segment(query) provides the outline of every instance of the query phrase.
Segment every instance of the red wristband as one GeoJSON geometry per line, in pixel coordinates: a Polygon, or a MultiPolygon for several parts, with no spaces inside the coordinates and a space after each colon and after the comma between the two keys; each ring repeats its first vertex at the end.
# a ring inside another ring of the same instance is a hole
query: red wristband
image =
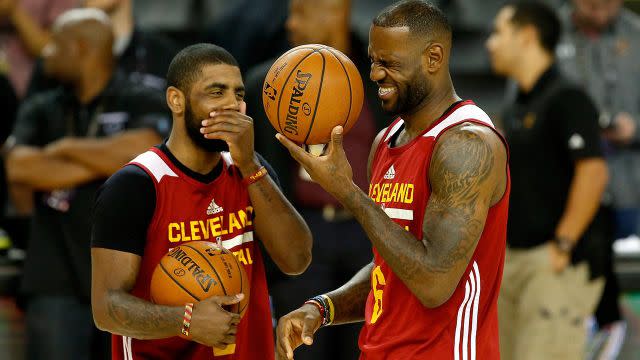
{"type": "Polygon", "coordinates": [[[181,330],[181,332],[184,337],[188,337],[190,332],[190,328],[193,309],[193,303],[188,303],[186,304],[185,305],[185,309],[183,319],[183,324],[181,330]]]}
{"type": "Polygon", "coordinates": [[[267,169],[263,166],[256,171],[256,172],[249,176],[244,178],[242,181],[246,186],[248,186],[256,182],[268,174],[267,169]]]}

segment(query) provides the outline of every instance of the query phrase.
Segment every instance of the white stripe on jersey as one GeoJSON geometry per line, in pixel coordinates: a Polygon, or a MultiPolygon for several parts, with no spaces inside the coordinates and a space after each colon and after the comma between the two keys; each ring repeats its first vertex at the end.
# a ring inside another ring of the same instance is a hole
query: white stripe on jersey
{"type": "Polygon", "coordinates": [[[400,119],[396,124],[389,132],[387,136],[384,140],[383,142],[387,142],[401,127],[404,123],[404,120],[400,119]]]}
{"type": "Polygon", "coordinates": [[[457,316],[456,327],[455,337],[454,344],[454,360],[460,360],[460,350],[459,352],[460,344],[461,320],[462,318],[463,310],[466,304],[469,299],[469,295],[470,291],[469,281],[467,280],[465,287],[465,297],[458,310],[457,316]]]}
{"type": "Polygon", "coordinates": [[[163,176],[167,176],[176,177],[178,176],[164,161],[158,154],[152,151],[148,151],[141,154],[131,161],[133,163],[137,163],[143,166],[152,173],[157,182],[159,183],[163,176]]]}
{"type": "MultiPolygon", "coordinates": [[[[473,104],[467,104],[459,107],[437,125],[422,136],[427,137],[437,137],[442,131],[451,126],[462,121],[471,119],[479,121],[492,128],[495,128],[489,116],[479,107],[473,104]]],[[[384,140],[386,142],[401,128],[404,123],[404,120],[400,119],[388,133],[384,140]]]]}
{"type": "Polygon", "coordinates": [[[474,260],[472,270],[469,274],[469,278],[465,284],[465,296],[458,310],[456,324],[456,328],[454,342],[454,360],[476,360],[477,315],[480,298],[481,285],[479,268],[474,260]],[[462,344],[460,344],[461,336],[462,331],[462,344]]]}
{"type": "Polygon", "coordinates": [[[221,156],[227,166],[227,167],[234,164],[232,163],[234,163],[230,153],[225,151],[226,152],[221,152],[221,156]]]}
{"type": "Polygon", "coordinates": [[[253,236],[253,231],[248,231],[250,232],[247,232],[230,239],[222,241],[222,245],[227,249],[231,249],[242,244],[254,241],[253,236]]]}
{"type": "Polygon", "coordinates": [[[391,219],[408,220],[413,220],[413,210],[409,210],[396,208],[385,208],[384,211],[391,219]]]}
{"type": "Polygon", "coordinates": [[[488,115],[481,109],[475,105],[471,104],[467,104],[459,107],[445,119],[435,126],[424,135],[424,137],[436,137],[443,131],[449,127],[457,123],[462,122],[465,120],[477,120],[494,129],[494,125],[488,115]]]}
{"type": "Polygon", "coordinates": [[[124,359],[125,360],[133,360],[132,352],[131,347],[131,337],[122,336],[123,345],[124,359]]]}
{"type": "Polygon", "coordinates": [[[478,309],[480,297],[481,285],[481,281],[479,269],[476,262],[474,260],[473,267],[473,271],[475,274],[476,285],[477,284],[475,297],[473,305],[472,329],[471,338],[471,359],[474,360],[476,359],[476,345],[477,325],[477,321],[478,309]]]}
{"type": "Polygon", "coordinates": [[[474,274],[471,271],[470,276],[471,291],[470,300],[472,301],[467,302],[464,312],[463,342],[462,343],[462,360],[468,360],[468,348],[470,331],[469,326],[470,314],[470,310],[475,299],[476,286],[474,274]]]}

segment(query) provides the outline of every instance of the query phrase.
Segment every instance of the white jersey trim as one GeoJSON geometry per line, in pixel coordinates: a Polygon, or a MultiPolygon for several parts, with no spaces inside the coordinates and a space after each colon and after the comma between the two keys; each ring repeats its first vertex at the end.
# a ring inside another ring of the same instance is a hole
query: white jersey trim
{"type": "Polygon", "coordinates": [[[179,177],[165,162],[158,154],[152,151],[148,151],[141,154],[131,161],[133,163],[137,163],[145,167],[154,177],[159,184],[163,176],[179,177]]]}
{"type": "Polygon", "coordinates": [[[413,220],[413,210],[402,209],[396,208],[384,208],[384,212],[392,219],[407,220],[413,220]]]}
{"type": "MultiPolygon", "coordinates": [[[[449,127],[465,120],[476,120],[494,129],[495,127],[490,118],[481,108],[473,104],[466,104],[459,107],[437,125],[422,136],[427,137],[436,137],[443,131],[449,127]]],[[[384,140],[384,142],[388,142],[397,132],[401,128],[404,123],[404,120],[400,119],[390,130],[384,140]]]]}
{"type": "Polygon", "coordinates": [[[131,337],[122,336],[123,349],[124,355],[124,360],[133,360],[131,345],[131,337]]]}
{"type": "Polygon", "coordinates": [[[454,360],[476,360],[477,313],[480,299],[481,285],[480,272],[476,261],[474,261],[473,266],[465,285],[465,296],[457,312],[456,327],[454,342],[454,360]]]}
{"type": "Polygon", "coordinates": [[[477,264],[474,260],[473,267],[473,271],[475,275],[475,279],[477,286],[473,306],[471,336],[471,359],[476,359],[476,343],[477,327],[478,309],[480,298],[481,286],[481,282],[479,269],[477,264]]]}
{"type": "Polygon", "coordinates": [[[458,123],[463,122],[466,120],[474,120],[479,121],[489,127],[495,128],[489,116],[481,109],[477,106],[472,104],[466,104],[456,109],[445,119],[435,126],[425,134],[422,136],[427,137],[436,137],[449,127],[458,123]]]}
{"type": "Polygon", "coordinates": [[[385,138],[383,142],[388,142],[391,137],[401,128],[404,123],[404,120],[400,119],[391,129],[385,138]]]}
{"type": "Polygon", "coordinates": [[[227,166],[227,167],[233,165],[233,163],[234,163],[232,158],[230,152],[221,152],[221,154],[222,158],[227,166]]]}
{"type": "Polygon", "coordinates": [[[227,240],[222,240],[222,244],[225,248],[230,250],[231,249],[245,243],[251,242],[254,240],[253,231],[249,231],[249,232],[244,233],[227,240]]]}
{"type": "Polygon", "coordinates": [[[461,327],[461,323],[463,311],[468,300],[469,300],[470,290],[469,282],[467,281],[465,285],[465,297],[458,310],[456,324],[456,328],[454,342],[454,350],[453,348],[454,356],[454,360],[460,360],[460,343],[461,327]]]}

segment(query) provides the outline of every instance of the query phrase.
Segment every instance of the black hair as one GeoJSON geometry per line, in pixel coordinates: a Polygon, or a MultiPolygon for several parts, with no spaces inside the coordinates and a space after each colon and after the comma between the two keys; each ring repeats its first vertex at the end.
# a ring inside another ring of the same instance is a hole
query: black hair
{"type": "Polygon", "coordinates": [[[542,47],[551,54],[555,54],[555,49],[560,39],[562,28],[560,20],[553,9],[543,3],[530,1],[517,2],[510,5],[515,9],[510,22],[517,26],[523,26],[530,25],[534,27],[538,33],[539,41],[542,47]]]}
{"type": "Polygon", "coordinates": [[[373,20],[373,25],[381,27],[402,27],[407,26],[410,30],[412,34],[425,38],[432,38],[435,36],[442,36],[450,40],[452,30],[446,15],[436,6],[428,1],[420,0],[403,0],[393,4],[382,10],[373,20]]]}
{"type": "Polygon", "coordinates": [[[221,47],[213,44],[203,43],[199,43],[187,47],[180,51],[172,60],[169,66],[166,78],[167,82],[167,86],[172,86],[177,88],[187,94],[188,94],[192,84],[198,77],[203,66],[214,64],[226,64],[239,67],[237,61],[228,51],[221,47]]]}

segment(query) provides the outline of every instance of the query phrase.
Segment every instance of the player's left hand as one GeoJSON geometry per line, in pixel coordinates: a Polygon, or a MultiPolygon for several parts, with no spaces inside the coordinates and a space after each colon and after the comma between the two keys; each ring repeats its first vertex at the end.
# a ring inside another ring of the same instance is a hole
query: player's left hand
{"type": "Polygon", "coordinates": [[[203,120],[201,124],[201,132],[205,138],[223,140],[228,144],[230,152],[234,162],[239,168],[244,176],[248,176],[255,172],[259,167],[257,159],[254,153],[254,138],[253,119],[246,115],[246,103],[241,100],[239,111],[228,109],[217,110],[210,113],[211,118],[203,120]]]}
{"type": "Polygon", "coordinates": [[[343,130],[342,126],[338,126],[332,129],[331,140],[328,146],[328,149],[323,156],[316,156],[307,152],[302,148],[291,141],[281,134],[276,134],[276,138],[287,148],[293,158],[301,164],[315,182],[322,186],[328,192],[338,199],[348,193],[353,183],[353,175],[352,170],[345,153],[343,146],[343,130]]]}

